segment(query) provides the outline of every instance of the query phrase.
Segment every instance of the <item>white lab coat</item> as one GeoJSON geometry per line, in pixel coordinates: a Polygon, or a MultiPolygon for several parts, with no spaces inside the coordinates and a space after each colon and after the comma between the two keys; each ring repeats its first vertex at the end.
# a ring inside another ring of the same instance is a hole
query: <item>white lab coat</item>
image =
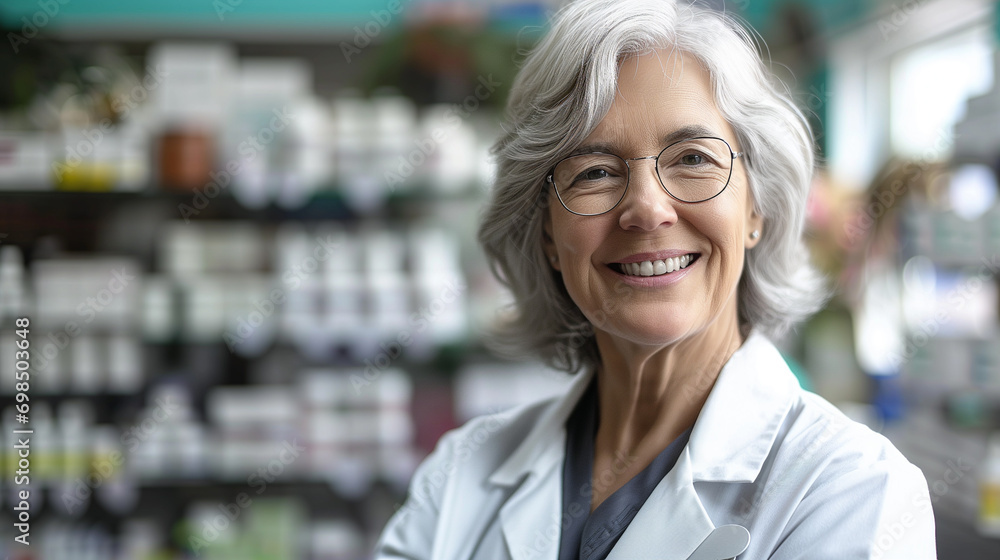
{"type": "MultiPolygon", "coordinates": [[[[886,559],[917,560],[936,558],[934,524],[926,479],[884,437],[851,420],[819,396],[802,390],[772,342],[754,331],[723,368],[673,469],[661,480],[608,556],[609,560],[685,560],[717,525],[739,524],[750,530],[750,545],[739,559],[810,560],[886,559]]],[[[566,432],[564,423],[594,374],[581,374],[561,396],[475,419],[445,434],[414,474],[406,501],[385,526],[374,551],[376,559],[481,560],[556,560],[560,541],[562,474],[566,432]]]]}

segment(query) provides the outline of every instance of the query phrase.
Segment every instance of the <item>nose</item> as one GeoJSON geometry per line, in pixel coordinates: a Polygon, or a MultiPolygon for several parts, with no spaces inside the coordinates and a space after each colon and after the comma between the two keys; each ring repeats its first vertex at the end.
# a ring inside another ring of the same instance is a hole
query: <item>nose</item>
{"type": "Polygon", "coordinates": [[[668,194],[662,185],[656,171],[656,156],[630,159],[629,176],[626,195],[620,204],[619,222],[622,229],[633,230],[652,231],[659,227],[671,225],[677,221],[675,205],[679,203],[668,194]]]}

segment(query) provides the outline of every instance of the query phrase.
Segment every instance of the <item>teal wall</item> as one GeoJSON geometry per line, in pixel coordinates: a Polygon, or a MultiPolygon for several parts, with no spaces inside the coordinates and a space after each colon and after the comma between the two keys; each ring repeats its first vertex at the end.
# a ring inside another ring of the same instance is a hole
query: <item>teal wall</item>
{"type": "Polygon", "coordinates": [[[1000,43],[1000,1],[995,2],[994,17],[994,25],[996,38],[1000,43]]]}
{"type": "MultiPolygon", "coordinates": [[[[139,24],[147,25],[159,23],[171,24],[188,23],[200,26],[211,25],[277,23],[310,26],[330,24],[347,28],[371,20],[370,11],[385,9],[389,0],[108,0],[61,0],[41,0],[58,6],[59,10],[49,23],[54,27],[78,25],[139,24]]],[[[827,30],[847,25],[863,17],[876,0],[796,0],[809,6],[821,28],[827,30]]],[[[746,19],[760,31],[765,32],[776,10],[792,0],[727,0],[730,9],[746,19]]],[[[29,17],[41,10],[38,0],[4,0],[0,5],[0,17],[9,26],[19,26],[23,17],[29,17]]],[[[516,8],[504,12],[516,18],[539,20],[541,13],[537,10],[516,8]]],[[[401,0],[404,5],[423,3],[433,4],[435,0],[401,0]]],[[[520,4],[533,4],[526,0],[520,4]]]]}
{"type": "MultiPolygon", "coordinates": [[[[363,25],[373,20],[372,11],[385,12],[391,0],[101,0],[1,0],[0,5],[0,20],[9,28],[17,30],[24,25],[23,18],[32,19],[37,13],[38,21],[47,20],[43,26],[55,29],[82,26],[108,27],[135,25],[154,30],[158,24],[168,29],[186,25],[208,30],[274,24],[285,27],[320,28],[335,31],[351,30],[355,25],[363,25]],[[55,14],[50,17],[43,12],[39,2],[45,2],[55,14]]],[[[536,25],[543,22],[543,13],[534,0],[524,0],[516,2],[505,1],[501,7],[492,1],[482,2],[490,7],[488,21],[501,27],[536,25]]],[[[437,0],[398,0],[400,6],[407,10],[418,4],[437,4],[437,0]]],[[[394,16],[387,26],[400,25],[402,19],[394,16]]]]}
{"type": "MultiPolygon", "coordinates": [[[[58,4],[59,12],[52,20],[52,26],[95,23],[134,22],[156,23],[165,21],[215,24],[225,22],[252,23],[280,22],[309,24],[334,23],[348,27],[371,20],[370,11],[384,9],[390,0],[41,0],[58,4]],[[217,12],[217,3],[232,7],[232,11],[225,11],[221,22],[217,12]]],[[[839,29],[862,20],[881,6],[903,5],[907,0],[725,0],[730,10],[744,18],[757,29],[764,32],[781,6],[792,3],[808,6],[816,24],[824,31],[839,29]]],[[[20,23],[21,17],[29,17],[40,10],[39,0],[1,0],[0,5],[0,19],[9,26],[20,23]]],[[[423,3],[434,4],[436,0],[401,0],[404,5],[423,3]]],[[[538,15],[538,10],[515,9],[510,13],[538,15]]],[[[1000,40],[1000,10],[997,10],[997,35],[1000,40]]],[[[494,0],[478,0],[487,4],[501,3],[494,0]]],[[[535,4],[534,0],[523,0],[520,4],[535,4]]],[[[515,4],[505,0],[503,4],[515,4]]]]}
{"type": "Polygon", "coordinates": [[[733,7],[734,12],[740,14],[752,25],[761,32],[765,32],[773,20],[775,14],[782,6],[793,3],[807,6],[814,18],[814,22],[824,31],[836,30],[848,26],[865,18],[879,4],[878,0],[737,0],[729,0],[726,4],[733,7]]]}
{"type": "MultiPolygon", "coordinates": [[[[179,22],[210,24],[232,22],[256,23],[272,21],[312,23],[321,22],[357,23],[369,19],[368,12],[385,8],[388,0],[360,0],[342,1],[320,0],[139,0],[66,0],[64,5],[58,0],[47,0],[59,6],[59,11],[52,19],[52,26],[80,24],[128,22],[136,23],[179,22]]],[[[0,10],[7,25],[20,23],[23,16],[30,16],[41,9],[38,0],[3,0],[0,10]]]]}

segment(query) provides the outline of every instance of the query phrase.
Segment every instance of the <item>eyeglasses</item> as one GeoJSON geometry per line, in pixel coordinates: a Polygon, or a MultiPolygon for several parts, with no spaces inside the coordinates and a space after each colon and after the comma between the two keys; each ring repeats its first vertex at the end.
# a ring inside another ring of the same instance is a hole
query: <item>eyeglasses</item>
{"type": "Polygon", "coordinates": [[[613,154],[598,152],[569,156],[559,161],[545,180],[552,185],[561,203],[569,212],[583,216],[599,215],[611,211],[624,199],[629,183],[630,169],[629,160],[655,159],[657,175],[664,190],[676,200],[688,203],[704,202],[722,194],[731,179],[733,161],[745,153],[734,153],[726,140],[714,137],[696,137],[679,141],[667,146],[658,155],[625,159],[613,154]]]}

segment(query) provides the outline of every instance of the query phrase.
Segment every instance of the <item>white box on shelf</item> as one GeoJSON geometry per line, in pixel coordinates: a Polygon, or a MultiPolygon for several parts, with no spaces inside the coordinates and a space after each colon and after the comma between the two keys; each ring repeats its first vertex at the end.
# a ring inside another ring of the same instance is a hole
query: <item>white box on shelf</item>
{"type": "Polygon", "coordinates": [[[166,42],[153,45],[147,55],[147,72],[164,77],[158,86],[149,92],[155,111],[155,116],[160,122],[169,123],[178,122],[207,124],[217,127],[227,117],[233,96],[232,85],[236,83],[237,69],[237,55],[233,46],[222,43],[172,43],[166,42]]]}
{"type": "Polygon", "coordinates": [[[53,173],[50,166],[55,155],[52,146],[57,144],[49,134],[37,132],[15,132],[5,131],[0,133],[0,190],[50,190],[53,186],[53,173]]]}
{"type": "Polygon", "coordinates": [[[79,332],[93,328],[118,329],[127,330],[133,328],[140,319],[139,308],[142,292],[142,279],[141,266],[133,259],[109,257],[105,258],[36,260],[32,265],[33,284],[37,305],[37,325],[66,331],[72,338],[74,332],[79,332]]]}

